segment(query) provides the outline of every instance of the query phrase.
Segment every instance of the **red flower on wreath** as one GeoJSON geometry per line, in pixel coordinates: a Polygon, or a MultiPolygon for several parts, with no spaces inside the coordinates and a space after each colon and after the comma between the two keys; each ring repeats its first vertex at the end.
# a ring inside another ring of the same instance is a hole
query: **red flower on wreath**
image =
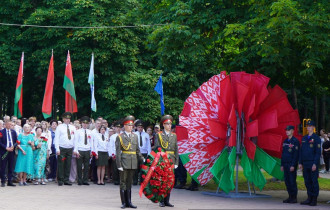
{"type": "Polygon", "coordinates": [[[18,146],[19,145],[20,145],[21,142],[19,140],[16,141],[18,146]]]}
{"type": "Polygon", "coordinates": [[[143,182],[141,184],[140,195],[144,194],[145,196],[153,202],[156,203],[164,199],[174,186],[174,169],[167,153],[162,152],[162,148],[158,148],[151,153],[144,164],[141,166],[143,182]]]}

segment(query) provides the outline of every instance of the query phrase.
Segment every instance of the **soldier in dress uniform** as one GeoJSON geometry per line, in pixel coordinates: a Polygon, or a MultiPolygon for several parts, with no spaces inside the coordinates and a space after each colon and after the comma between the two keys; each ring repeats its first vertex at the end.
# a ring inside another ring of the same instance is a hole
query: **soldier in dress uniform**
{"type": "Polygon", "coordinates": [[[131,199],[131,193],[132,181],[135,170],[139,168],[138,164],[139,160],[144,162],[144,159],[140,152],[138,141],[138,136],[132,132],[134,121],[135,120],[134,116],[127,116],[123,121],[125,131],[117,136],[115,146],[116,144],[116,162],[120,175],[120,195],[122,204],[121,208],[125,208],[127,207],[134,208],[138,208],[132,204],[131,199]]]}
{"type": "Polygon", "coordinates": [[[296,180],[297,174],[297,169],[299,157],[299,153],[300,145],[299,141],[293,136],[294,130],[294,126],[290,125],[286,127],[286,134],[288,138],[284,140],[283,145],[282,155],[281,162],[281,170],[284,171],[284,176],[286,187],[289,195],[289,199],[283,200],[283,203],[297,203],[297,192],[298,192],[296,180]]]}
{"type": "Polygon", "coordinates": [[[63,123],[58,126],[55,132],[55,146],[58,163],[58,186],[67,185],[71,186],[72,185],[69,181],[70,172],[71,166],[71,162],[74,144],[75,138],[75,130],[76,132],[75,126],[71,125],[70,122],[71,117],[72,119],[72,114],[70,112],[66,112],[62,115],[63,123]]]}
{"type": "MultiPolygon", "coordinates": [[[[176,134],[171,132],[171,128],[173,120],[173,117],[170,115],[164,115],[161,119],[161,123],[164,127],[164,131],[157,134],[155,136],[154,146],[155,148],[160,147],[166,151],[169,155],[171,160],[172,160],[175,165],[175,168],[177,168],[179,163],[178,149],[177,142],[177,138],[176,134]]],[[[169,203],[170,195],[169,193],[166,198],[165,197],[163,201],[160,201],[159,206],[161,207],[170,206],[168,207],[173,207],[175,206],[169,203]]]]}
{"type": "Polygon", "coordinates": [[[303,170],[303,174],[305,185],[307,189],[308,199],[300,203],[303,205],[317,206],[317,198],[319,194],[319,185],[318,180],[319,172],[318,170],[321,152],[321,141],[318,135],[314,134],[315,125],[314,121],[311,120],[307,122],[307,128],[308,134],[302,138],[302,142],[300,152],[299,164],[299,168],[303,170]]]}
{"type": "Polygon", "coordinates": [[[76,135],[76,139],[74,149],[74,153],[76,156],[77,165],[78,185],[89,185],[88,181],[88,177],[89,161],[92,155],[91,154],[91,150],[93,147],[93,142],[91,136],[91,131],[88,129],[90,121],[90,117],[85,116],[80,119],[80,120],[82,124],[82,128],[77,131],[76,135]]]}

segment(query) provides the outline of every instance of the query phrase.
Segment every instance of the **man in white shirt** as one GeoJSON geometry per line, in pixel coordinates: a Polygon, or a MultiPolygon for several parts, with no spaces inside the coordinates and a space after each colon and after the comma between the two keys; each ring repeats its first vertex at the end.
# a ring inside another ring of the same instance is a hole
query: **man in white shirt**
{"type": "MultiPolygon", "coordinates": [[[[93,129],[91,133],[92,141],[92,143],[93,141],[92,146],[93,144],[92,151],[96,152],[95,151],[94,145],[98,145],[96,144],[97,138],[98,133],[99,135],[99,130],[101,126],[101,119],[97,119],[96,121],[95,119],[95,125],[94,123],[95,128],[93,129]]],[[[97,169],[96,160],[94,156],[92,157],[91,166],[93,181],[94,182],[92,183],[97,184],[97,179],[98,181],[97,174],[97,169]]]]}
{"type": "MultiPolygon", "coordinates": [[[[148,134],[145,132],[144,131],[143,123],[141,120],[137,120],[135,123],[135,128],[136,126],[137,130],[135,133],[138,137],[138,142],[141,154],[142,154],[145,159],[147,158],[148,154],[150,154],[151,150],[151,146],[149,134],[148,134]]],[[[138,168],[135,173],[133,179],[133,185],[137,185],[140,180],[142,180],[141,178],[142,174],[139,172],[141,171],[140,168],[138,168]]],[[[139,163],[140,166],[143,163],[139,163]]]]}
{"type": "Polygon", "coordinates": [[[78,185],[89,185],[88,180],[88,176],[89,162],[91,155],[91,150],[93,146],[92,138],[91,135],[91,131],[88,129],[90,121],[90,117],[85,116],[81,118],[82,128],[77,131],[75,140],[74,153],[76,155],[77,165],[78,185]]]}
{"type": "Polygon", "coordinates": [[[120,121],[116,121],[114,125],[115,126],[114,128],[115,132],[110,138],[110,155],[111,159],[112,173],[112,179],[115,185],[119,185],[119,173],[116,162],[116,146],[115,144],[117,136],[120,134],[121,130],[121,126],[120,121]]]}
{"type": "Polygon", "coordinates": [[[75,134],[76,130],[74,126],[70,124],[70,119],[72,118],[72,114],[69,112],[65,112],[62,116],[63,122],[62,124],[58,126],[55,132],[55,140],[54,145],[55,143],[56,154],[58,157],[58,186],[67,185],[71,186],[72,185],[69,181],[70,172],[72,155],[75,139],[75,134]]]}

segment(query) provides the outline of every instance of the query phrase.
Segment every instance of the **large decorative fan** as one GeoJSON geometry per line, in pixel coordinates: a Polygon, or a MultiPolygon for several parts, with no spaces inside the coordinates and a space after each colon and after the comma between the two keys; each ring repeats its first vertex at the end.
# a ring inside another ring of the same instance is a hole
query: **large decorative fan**
{"type": "Polygon", "coordinates": [[[203,84],[186,99],[182,113],[179,117],[180,125],[177,129],[179,152],[182,161],[189,174],[203,186],[214,177],[220,188],[227,193],[235,188],[233,177],[234,166],[240,164],[247,180],[262,190],[266,181],[260,169],[264,169],[269,174],[279,179],[283,179],[283,174],[280,170],[280,160],[283,141],[286,137],[285,128],[288,124],[297,127],[300,122],[298,111],[292,108],[287,98],[287,94],[277,85],[271,89],[268,85],[269,78],[257,72],[253,74],[242,72],[233,72],[228,75],[222,71],[219,75],[215,75],[203,84]]]}

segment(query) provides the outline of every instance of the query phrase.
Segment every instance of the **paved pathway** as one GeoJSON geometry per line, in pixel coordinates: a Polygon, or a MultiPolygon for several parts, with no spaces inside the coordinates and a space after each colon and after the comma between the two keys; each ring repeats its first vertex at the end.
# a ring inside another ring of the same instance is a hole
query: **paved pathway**
{"type": "MultiPolygon", "coordinates": [[[[104,186],[93,185],[87,186],[79,186],[75,184],[72,186],[65,186],[59,187],[54,183],[50,183],[45,186],[33,186],[33,185],[21,187],[8,187],[0,188],[0,209],[13,210],[23,209],[24,210],[51,210],[55,209],[60,210],[87,210],[110,209],[120,209],[119,187],[108,183],[104,186]]],[[[192,191],[174,189],[171,195],[171,202],[176,206],[173,208],[161,208],[144,197],[140,198],[138,194],[139,187],[134,185],[132,199],[134,204],[138,206],[138,209],[148,209],[152,210],[157,209],[243,209],[330,209],[330,204],[324,203],[330,199],[330,191],[324,191],[320,192],[320,203],[317,207],[313,208],[309,206],[302,206],[299,204],[283,204],[282,201],[287,195],[285,191],[265,192],[261,192],[273,196],[270,198],[244,198],[237,199],[203,195],[200,191],[190,192],[192,191]]],[[[299,192],[299,201],[305,198],[307,192],[299,192]]]]}

